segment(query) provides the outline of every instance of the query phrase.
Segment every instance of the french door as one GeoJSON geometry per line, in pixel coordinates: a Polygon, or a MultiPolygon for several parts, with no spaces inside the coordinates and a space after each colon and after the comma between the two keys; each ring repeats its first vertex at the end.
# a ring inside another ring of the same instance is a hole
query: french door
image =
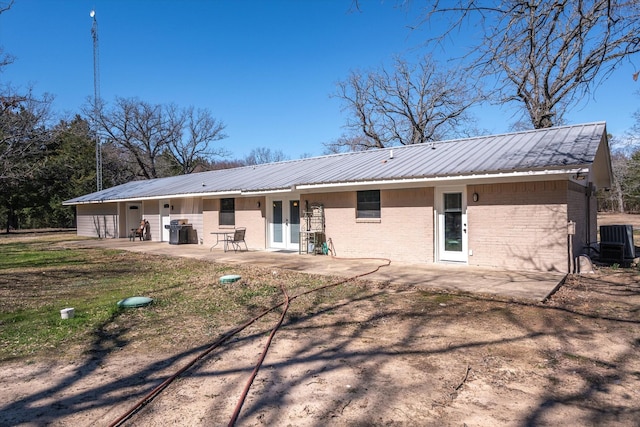
{"type": "Polygon", "coordinates": [[[436,195],[437,227],[437,233],[438,261],[468,262],[468,251],[467,247],[468,237],[466,194],[465,187],[437,188],[436,195]]]}
{"type": "Polygon", "coordinates": [[[269,213],[268,217],[269,227],[269,248],[299,251],[300,215],[300,203],[298,197],[290,197],[274,197],[269,202],[269,213]]]}

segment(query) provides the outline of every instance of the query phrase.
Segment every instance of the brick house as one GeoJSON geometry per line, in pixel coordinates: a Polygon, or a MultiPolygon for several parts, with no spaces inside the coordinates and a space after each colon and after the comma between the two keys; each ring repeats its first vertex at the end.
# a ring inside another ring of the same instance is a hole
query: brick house
{"type": "Polygon", "coordinates": [[[278,250],[306,252],[309,236],[310,219],[322,216],[321,233],[314,237],[325,249],[330,246],[335,254],[346,257],[385,257],[395,261],[415,263],[451,263],[512,269],[567,272],[571,269],[572,254],[577,255],[596,242],[597,222],[596,189],[610,187],[612,178],[610,158],[605,122],[593,123],[325,156],[143,181],[135,181],[63,202],[77,207],[77,234],[84,236],[126,238],[129,230],[143,218],[149,220],[152,241],[169,241],[168,231],[164,226],[172,219],[188,219],[198,237],[195,242],[208,246],[216,242],[213,232],[246,226],[246,241],[250,250],[278,250]]]}

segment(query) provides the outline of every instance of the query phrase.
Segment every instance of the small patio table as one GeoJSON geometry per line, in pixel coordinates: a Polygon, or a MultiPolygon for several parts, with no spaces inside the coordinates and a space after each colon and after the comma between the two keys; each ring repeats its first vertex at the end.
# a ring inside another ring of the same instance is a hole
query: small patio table
{"type": "Polygon", "coordinates": [[[216,243],[211,246],[210,251],[215,247],[221,242],[223,242],[227,239],[227,235],[233,237],[235,230],[231,230],[227,231],[216,231],[209,233],[216,236],[216,243]],[[222,239],[219,238],[222,236],[222,239]]]}

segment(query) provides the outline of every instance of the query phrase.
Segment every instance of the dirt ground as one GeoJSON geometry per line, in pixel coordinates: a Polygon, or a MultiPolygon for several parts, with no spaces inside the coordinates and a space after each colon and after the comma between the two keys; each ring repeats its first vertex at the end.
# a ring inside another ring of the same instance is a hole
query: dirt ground
{"type": "MultiPolygon", "coordinates": [[[[634,269],[600,269],[594,274],[572,277],[545,303],[536,304],[465,295],[433,294],[416,287],[396,286],[382,283],[356,282],[357,297],[324,306],[305,316],[285,318],[249,391],[236,426],[489,426],[538,426],[565,425],[588,426],[639,426],[640,414],[640,270],[634,269]]],[[[132,343],[110,352],[61,351],[59,357],[0,364],[0,426],[109,426],[159,384],[202,353],[208,347],[207,343],[195,348],[174,348],[169,341],[154,349],[132,343]]],[[[273,315],[265,322],[256,323],[198,361],[132,417],[123,423],[128,426],[212,426],[227,425],[278,315],[273,315]]],[[[611,217],[611,223],[627,223],[611,217]]],[[[185,334],[199,333],[186,329],[185,334]]]]}

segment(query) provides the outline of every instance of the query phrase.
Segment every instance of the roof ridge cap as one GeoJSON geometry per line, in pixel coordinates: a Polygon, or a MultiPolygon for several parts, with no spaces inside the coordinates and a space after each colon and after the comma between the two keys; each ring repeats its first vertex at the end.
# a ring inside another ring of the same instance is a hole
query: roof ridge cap
{"type": "Polygon", "coordinates": [[[454,142],[466,141],[499,137],[524,134],[538,132],[553,130],[557,130],[569,128],[583,127],[587,126],[598,125],[606,125],[606,121],[602,120],[603,121],[596,121],[584,123],[573,124],[567,125],[555,126],[547,128],[533,129],[518,131],[507,132],[469,137],[451,139],[449,140],[445,140],[433,141],[432,144],[438,144],[454,142]]]}

